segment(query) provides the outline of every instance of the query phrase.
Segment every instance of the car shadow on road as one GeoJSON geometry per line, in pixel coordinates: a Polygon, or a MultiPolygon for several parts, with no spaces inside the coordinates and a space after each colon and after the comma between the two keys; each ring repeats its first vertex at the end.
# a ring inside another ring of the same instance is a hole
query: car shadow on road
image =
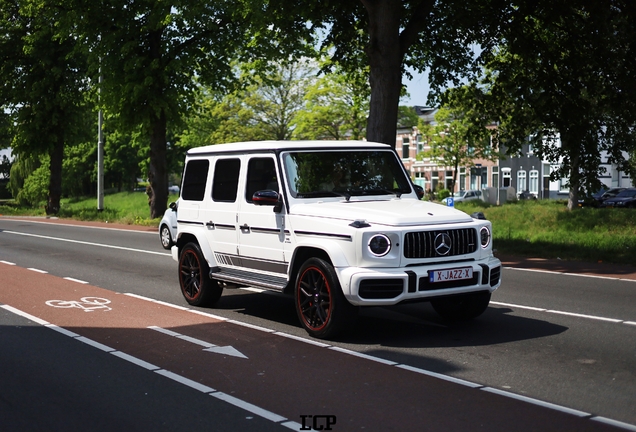
{"type": "MultiPolygon", "coordinates": [[[[356,325],[333,341],[356,345],[377,345],[400,348],[440,348],[493,345],[552,336],[565,332],[568,328],[545,320],[530,318],[511,313],[512,309],[506,307],[491,305],[483,315],[469,322],[449,323],[440,318],[427,302],[389,307],[371,307],[361,309],[356,325]]],[[[295,312],[293,298],[265,293],[257,293],[234,295],[229,290],[214,308],[234,311],[253,317],[299,328],[301,327],[295,312]]]]}

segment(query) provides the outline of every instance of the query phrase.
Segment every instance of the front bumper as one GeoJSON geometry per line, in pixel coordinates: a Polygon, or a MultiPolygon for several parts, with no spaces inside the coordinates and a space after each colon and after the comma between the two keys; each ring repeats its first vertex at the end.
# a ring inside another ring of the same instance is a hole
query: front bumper
{"type": "Polygon", "coordinates": [[[351,267],[335,268],[337,273],[345,296],[352,305],[365,306],[372,306],[393,305],[403,302],[421,300],[426,300],[436,297],[481,291],[494,292],[501,284],[501,261],[492,256],[484,260],[433,264],[429,265],[395,268],[380,268],[376,269],[351,267]],[[462,268],[472,267],[473,278],[441,282],[430,282],[429,272],[462,268]]]}

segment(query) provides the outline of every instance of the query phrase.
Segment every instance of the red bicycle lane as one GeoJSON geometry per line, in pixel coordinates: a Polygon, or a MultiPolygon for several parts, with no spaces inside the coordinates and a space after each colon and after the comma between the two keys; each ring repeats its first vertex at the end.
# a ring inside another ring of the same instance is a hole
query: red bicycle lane
{"type": "Polygon", "coordinates": [[[180,308],[0,263],[0,303],[65,331],[71,336],[204,392],[238,405],[292,429],[307,430],[319,428],[344,431],[363,429],[369,431],[450,430],[589,431],[618,430],[608,424],[590,420],[591,414],[550,408],[506,397],[478,384],[436,378],[414,368],[341,350],[326,343],[309,340],[303,341],[265,329],[255,329],[185,308],[180,308]],[[51,300],[77,303],[60,303],[51,300]]]}

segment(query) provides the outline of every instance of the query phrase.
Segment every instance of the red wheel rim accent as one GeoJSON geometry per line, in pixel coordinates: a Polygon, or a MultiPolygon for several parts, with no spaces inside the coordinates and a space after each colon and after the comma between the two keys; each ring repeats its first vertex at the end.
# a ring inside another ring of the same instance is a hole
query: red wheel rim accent
{"type": "Polygon", "coordinates": [[[325,328],[329,322],[331,314],[331,306],[332,302],[331,295],[331,288],[322,270],[316,267],[308,267],[300,276],[299,283],[297,287],[297,306],[305,326],[314,331],[319,331],[325,328]]]}

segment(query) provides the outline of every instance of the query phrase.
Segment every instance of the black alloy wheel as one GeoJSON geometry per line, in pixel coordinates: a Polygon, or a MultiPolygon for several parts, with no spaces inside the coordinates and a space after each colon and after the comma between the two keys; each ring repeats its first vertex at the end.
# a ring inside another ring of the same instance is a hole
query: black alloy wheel
{"type": "Polygon", "coordinates": [[[332,266],[320,258],[311,258],[303,264],[298,274],[295,286],[295,301],[298,317],[306,331],[313,337],[324,339],[333,337],[347,328],[356,319],[358,308],[350,304],[343,295],[338,279],[332,266]]]}

